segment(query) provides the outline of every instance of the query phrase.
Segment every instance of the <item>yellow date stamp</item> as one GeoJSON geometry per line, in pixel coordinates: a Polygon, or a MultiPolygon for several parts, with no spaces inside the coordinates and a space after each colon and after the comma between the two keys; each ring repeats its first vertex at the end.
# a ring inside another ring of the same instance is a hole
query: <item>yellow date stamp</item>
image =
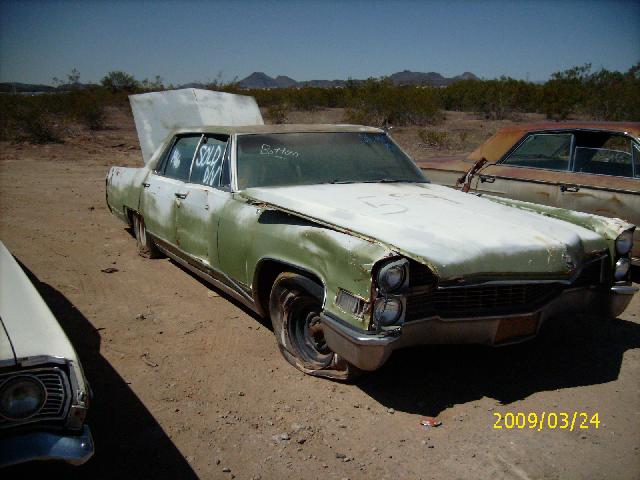
{"type": "Polygon", "coordinates": [[[573,431],[576,430],[584,430],[594,428],[599,430],[600,424],[599,412],[592,413],[575,411],[571,412],[548,412],[544,411],[540,413],[534,412],[525,413],[521,412],[493,413],[495,421],[492,428],[497,430],[504,429],[527,429],[540,431],[544,429],[553,430],[557,429],[573,431]]]}

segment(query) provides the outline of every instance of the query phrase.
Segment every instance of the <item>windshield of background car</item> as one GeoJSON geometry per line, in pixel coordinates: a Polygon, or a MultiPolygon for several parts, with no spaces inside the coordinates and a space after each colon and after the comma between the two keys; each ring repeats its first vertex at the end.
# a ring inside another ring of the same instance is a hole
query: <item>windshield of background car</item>
{"type": "Polygon", "coordinates": [[[391,140],[386,134],[376,133],[342,132],[323,133],[295,133],[244,135],[238,136],[237,161],[238,188],[243,189],[253,187],[306,185],[328,183],[390,182],[428,182],[418,168],[391,140]]]}

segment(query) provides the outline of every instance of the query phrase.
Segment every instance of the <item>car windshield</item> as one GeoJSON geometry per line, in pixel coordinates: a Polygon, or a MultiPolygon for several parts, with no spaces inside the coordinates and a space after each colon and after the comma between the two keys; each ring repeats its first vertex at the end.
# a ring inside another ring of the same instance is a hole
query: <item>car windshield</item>
{"type": "Polygon", "coordinates": [[[238,188],[243,189],[253,187],[305,185],[330,183],[391,182],[427,182],[418,167],[383,133],[337,132],[323,133],[294,133],[243,135],[238,136],[237,161],[238,188]]]}

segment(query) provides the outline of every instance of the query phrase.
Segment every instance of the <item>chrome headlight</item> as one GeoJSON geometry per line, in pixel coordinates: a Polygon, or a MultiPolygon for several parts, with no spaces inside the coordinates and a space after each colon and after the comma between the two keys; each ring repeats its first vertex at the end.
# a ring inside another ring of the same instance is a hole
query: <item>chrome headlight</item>
{"type": "Polygon", "coordinates": [[[34,377],[29,375],[20,375],[7,380],[0,388],[0,416],[10,420],[24,420],[38,413],[44,404],[46,399],[46,390],[41,381],[34,377]]]}
{"type": "Polygon", "coordinates": [[[616,281],[624,280],[629,271],[630,267],[630,262],[628,258],[621,258],[616,261],[614,272],[614,277],[616,281]]]}
{"type": "Polygon", "coordinates": [[[624,255],[628,254],[631,250],[633,246],[633,230],[627,230],[618,236],[615,241],[615,245],[616,251],[619,255],[624,255]]]}
{"type": "Polygon", "coordinates": [[[380,290],[386,293],[395,291],[402,287],[405,283],[407,279],[407,274],[408,272],[406,260],[401,260],[399,261],[393,262],[386,265],[379,270],[377,277],[377,283],[380,290]]]}
{"type": "Polygon", "coordinates": [[[403,306],[401,300],[398,298],[392,297],[390,298],[379,298],[375,301],[374,308],[374,320],[377,325],[387,327],[396,323],[401,317],[403,310],[403,306]]]}

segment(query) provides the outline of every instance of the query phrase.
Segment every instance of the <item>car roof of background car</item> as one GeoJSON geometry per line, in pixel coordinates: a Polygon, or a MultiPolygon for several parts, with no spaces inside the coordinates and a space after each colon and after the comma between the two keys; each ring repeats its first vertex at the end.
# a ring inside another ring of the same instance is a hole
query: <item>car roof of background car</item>
{"type": "Polygon", "coordinates": [[[156,151],[163,143],[171,131],[187,125],[195,126],[212,125],[260,125],[264,124],[258,105],[253,97],[199,89],[188,88],[184,89],[148,93],[129,96],[144,163],[148,164],[156,151]]]}
{"type": "Polygon", "coordinates": [[[637,139],[640,139],[640,123],[636,122],[577,122],[546,122],[510,125],[502,128],[495,134],[471,153],[465,160],[475,162],[485,157],[489,162],[497,162],[526,134],[530,132],[566,130],[584,130],[603,131],[627,134],[637,139]]]}
{"type": "Polygon", "coordinates": [[[201,133],[224,134],[232,135],[235,134],[269,134],[292,133],[338,133],[345,132],[368,133],[384,133],[384,131],[378,128],[359,125],[339,124],[278,124],[274,125],[254,125],[232,126],[195,126],[175,129],[173,134],[178,135],[188,133],[201,133]]]}

